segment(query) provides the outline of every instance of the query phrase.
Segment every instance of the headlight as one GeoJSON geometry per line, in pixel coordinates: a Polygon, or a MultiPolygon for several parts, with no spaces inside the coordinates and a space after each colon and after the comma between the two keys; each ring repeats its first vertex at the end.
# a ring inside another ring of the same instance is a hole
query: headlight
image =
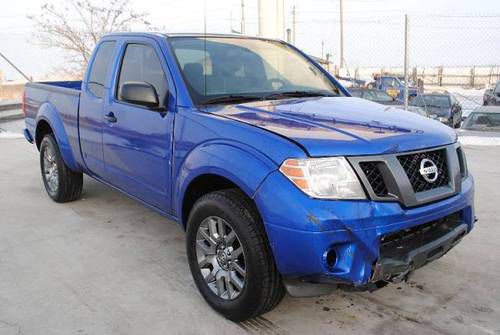
{"type": "Polygon", "coordinates": [[[361,185],[357,176],[347,161],[344,157],[333,157],[331,158],[301,159],[288,159],[284,161],[279,170],[293,183],[306,194],[314,198],[333,199],[366,199],[365,193],[361,185]]]}
{"type": "Polygon", "coordinates": [[[449,120],[447,119],[449,118],[442,117],[438,117],[438,121],[442,123],[447,124],[449,120]]]}

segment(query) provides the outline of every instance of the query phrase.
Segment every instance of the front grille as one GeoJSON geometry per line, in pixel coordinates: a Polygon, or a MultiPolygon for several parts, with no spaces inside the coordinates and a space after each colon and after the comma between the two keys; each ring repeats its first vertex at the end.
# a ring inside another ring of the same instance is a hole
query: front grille
{"type": "Polygon", "coordinates": [[[406,254],[410,251],[418,248],[423,245],[440,238],[450,232],[461,224],[461,219],[460,212],[456,212],[441,219],[409,228],[382,236],[380,240],[380,253],[382,257],[395,257],[406,254]]]}
{"type": "Polygon", "coordinates": [[[428,151],[398,156],[399,161],[406,173],[409,179],[415,193],[426,191],[447,185],[449,182],[448,170],[446,154],[446,149],[438,149],[440,150],[428,151]],[[429,182],[424,179],[420,172],[420,165],[422,160],[426,158],[434,162],[438,170],[438,178],[433,182],[429,182]]]}
{"type": "Polygon", "coordinates": [[[383,176],[379,168],[379,164],[384,164],[377,162],[360,162],[360,166],[371,186],[375,195],[379,197],[384,197],[388,195],[388,190],[384,181],[383,176]]]}

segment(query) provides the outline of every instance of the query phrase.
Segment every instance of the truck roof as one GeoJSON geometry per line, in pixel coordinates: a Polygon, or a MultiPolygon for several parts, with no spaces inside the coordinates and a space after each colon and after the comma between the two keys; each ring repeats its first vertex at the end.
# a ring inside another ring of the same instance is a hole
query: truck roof
{"type": "Polygon", "coordinates": [[[147,32],[120,32],[110,33],[103,36],[103,37],[116,36],[141,36],[162,37],[166,38],[173,37],[215,37],[236,38],[247,38],[251,39],[272,40],[276,40],[274,39],[264,38],[260,37],[235,34],[210,33],[176,33],[158,32],[154,32],[151,31],[147,32]]]}

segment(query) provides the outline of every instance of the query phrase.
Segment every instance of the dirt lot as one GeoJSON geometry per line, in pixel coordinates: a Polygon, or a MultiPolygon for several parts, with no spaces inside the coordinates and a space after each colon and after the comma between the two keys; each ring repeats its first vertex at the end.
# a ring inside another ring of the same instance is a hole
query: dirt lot
{"type": "Polygon", "coordinates": [[[356,293],[339,291],[322,298],[294,299],[287,296],[277,309],[257,319],[238,324],[225,320],[210,309],[198,293],[191,279],[184,249],[184,233],[179,227],[130,199],[90,179],[85,179],[83,200],[61,206],[50,200],[43,189],[39,173],[37,150],[22,139],[3,138],[0,144],[0,334],[233,334],[237,333],[272,334],[500,334],[500,200],[500,147],[467,147],[469,166],[476,178],[476,203],[479,220],[475,230],[445,257],[421,269],[406,283],[391,285],[373,293],[356,293]]]}

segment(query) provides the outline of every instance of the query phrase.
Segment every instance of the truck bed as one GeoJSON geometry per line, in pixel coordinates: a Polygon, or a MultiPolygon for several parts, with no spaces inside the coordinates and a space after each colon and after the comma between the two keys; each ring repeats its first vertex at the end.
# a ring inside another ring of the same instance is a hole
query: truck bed
{"type": "Polygon", "coordinates": [[[64,94],[79,95],[81,90],[82,81],[47,81],[45,82],[34,82],[26,84],[26,87],[30,87],[47,91],[63,93],[64,94]]]}
{"type": "MultiPolygon", "coordinates": [[[[63,133],[66,140],[58,139],[61,151],[71,153],[72,161],[74,158],[72,153],[79,153],[78,124],[78,114],[82,81],[53,81],[51,82],[41,82],[27,83],[25,88],[24,99],[24,108],[26,127],[28,133],[26,137],[36,140],[36,126],[40,120],[50,120],[52,129],[57,129],[59,133],[63,133]]],[[[70,165],[73,162],[66,162],[70,165]]],[[[73,163],[72,167],[76,167],[73,163]]]]}

